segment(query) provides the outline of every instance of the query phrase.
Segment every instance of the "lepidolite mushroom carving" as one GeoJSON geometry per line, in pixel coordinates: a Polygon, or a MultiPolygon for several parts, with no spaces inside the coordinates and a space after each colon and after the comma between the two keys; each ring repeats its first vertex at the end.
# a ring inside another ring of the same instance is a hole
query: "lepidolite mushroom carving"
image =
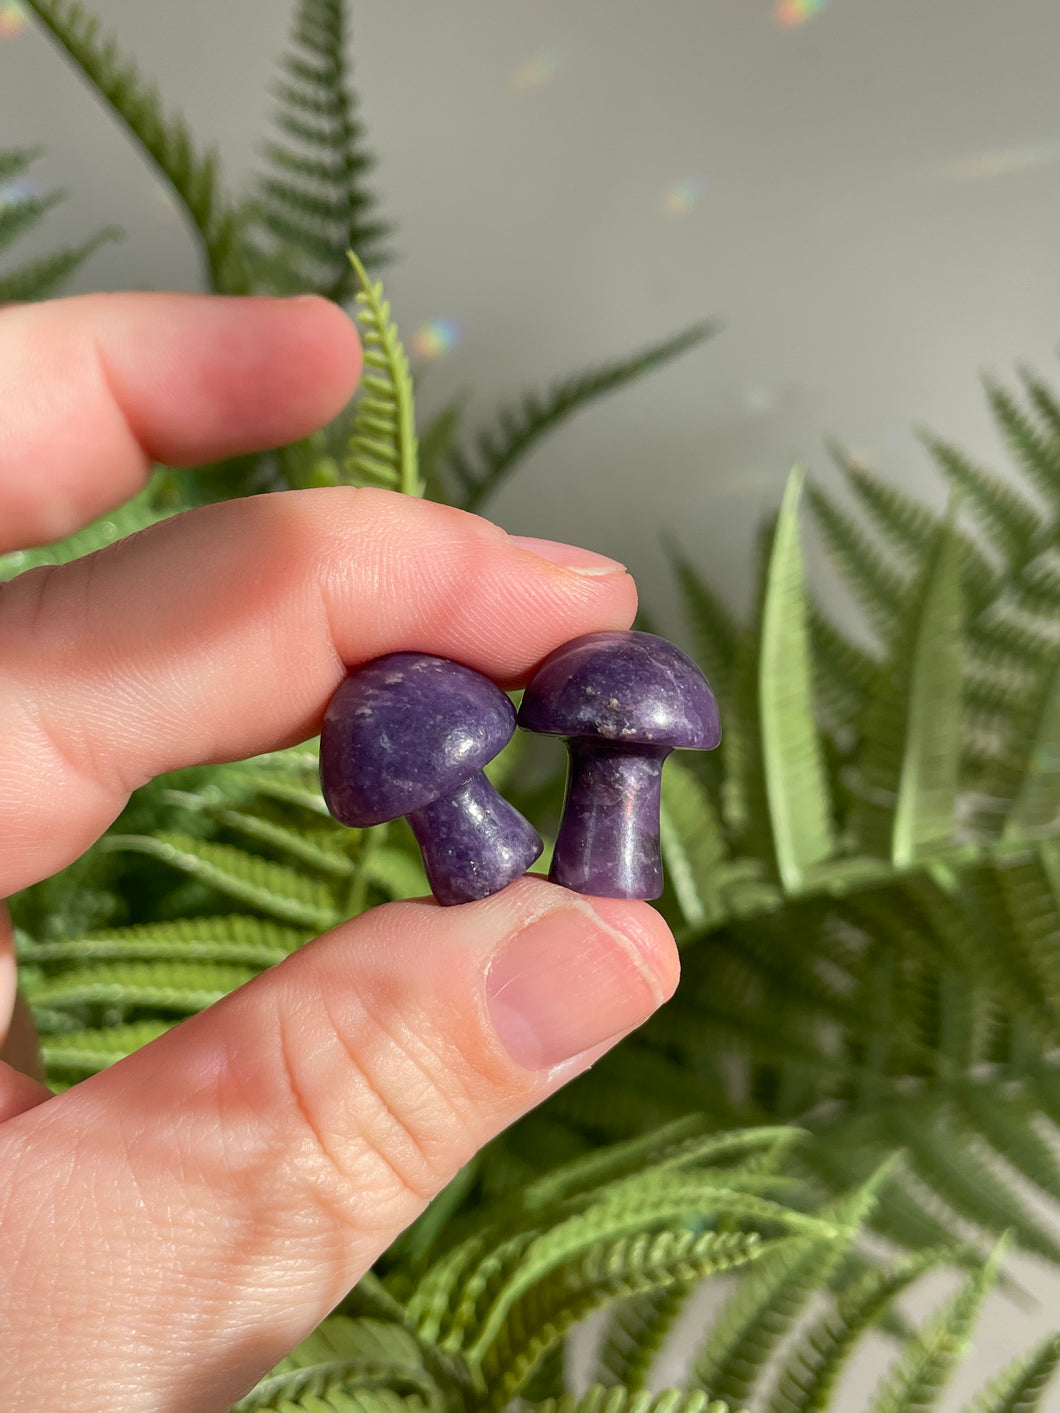
{"type": "Polygon", "coordinates": [[[482,769],[509,741],[517,725],[515,708],[501,689],[474,670],[450,660],[419,652],[400,652],[377,658],[345,679],[328,705],[321,732],[320,769],[324,801],[337,820],[351,827],[368,827],[406,816],[420,846],[429,885],[440,904],[454,905],[490,896],[524,873],[543,850],[542,840],[530,824],[491,786],[482,769]]]}
{"type": "Polygon", "coordinates": [[[700,668],[676,646],[655,635],[633,630],[585,634],[558,648],[543,661],[525,691],[518,717],[519,725],[533,732],[566,737],[570,760],[566,802],[549,876],[553,881],[575,891],[603,897],[653,899],[662,893],[663,873],[659,847],[661,776],[664,760],[675,748],[712,749],[720,743],[721,729],[716,699],[700,668]]]}

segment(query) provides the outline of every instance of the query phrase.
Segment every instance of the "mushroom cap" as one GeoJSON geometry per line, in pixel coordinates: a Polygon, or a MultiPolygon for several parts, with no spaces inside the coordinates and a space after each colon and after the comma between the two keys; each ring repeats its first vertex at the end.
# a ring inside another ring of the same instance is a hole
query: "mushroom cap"
{"type": "Polygon", "coordinates": [[[713,749],[721,740],[721,725],[715,696],[698,666],[674,645],[656,635],[637,631],[606,631],[583,635],[559,647],[544,660],[526,689],[517,719],[520,725],[534,732],[576,738],[593,738],[621,745],[651,745],[665,749],[682,748],[713,749]]]}
{"type": "Polygon", "coordinates": [[[462,664],[424,653],[402,652],[381,656],[347,677],[331,699],[322,726],[320,752],[321,784],[328,809],[341,822],[358,828],[383,823],[413,812],[452,792],[488,763],[509,741],[515,729],[516,711],[505,693],[490,680],[462,664]]]}

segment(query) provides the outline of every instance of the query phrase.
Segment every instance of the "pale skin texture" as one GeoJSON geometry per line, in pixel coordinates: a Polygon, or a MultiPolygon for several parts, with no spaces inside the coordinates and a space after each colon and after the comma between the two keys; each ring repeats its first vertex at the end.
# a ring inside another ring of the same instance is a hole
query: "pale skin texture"
{"type": "MultiPolygon", "coordinates": [[[[673,993],[679,969],[672,936],[647,904],[582,899],[539,879],[524,879],[485,901],[442,910],[429,899],[387,905],[336,929],[135,1055],[58,1097],[40,1084],[31,1023],[17,996],[11,931],[0,906],[0,1362],[5,1399],[24,1413],[221,1413],[314,1327],[480,1145],[590,1064],[673,993]],[[521,989],[543,1005],[568,1004],[541,1029],[513,1004],[521,989]]],[[[631,626],[637,593],[620,565],[584,573],[539,557],[481,518],[383,492],[334,488],[205,507],[70,566],[33,571],[0,589],[0,899],[64,867],[120,813],[130,791],[160,772],[195,763],[236,759],[311,737],[347,668],[386,652],[416,649],[458,659],[507,687],[521,685],[548,651],[583,632],[631,626]]],[[[352,394],[360,369],[360,346],[347,316],[326,302],[115,293],[0,308],[0,551],[63,536],[139,489],[153,460],[184,466],[300,438],[335,415],[352,394]]]]}

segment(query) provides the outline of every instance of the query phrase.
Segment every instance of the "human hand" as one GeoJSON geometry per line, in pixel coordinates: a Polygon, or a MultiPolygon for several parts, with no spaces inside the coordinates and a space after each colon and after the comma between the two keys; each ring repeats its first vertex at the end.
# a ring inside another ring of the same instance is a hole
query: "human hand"
{"type": "MultiPolygon", "coordinates": [[[[427,899],[389,904],[342,925],[138,1052],[59,1096],[0,1061],[0,1365],[4,1400],[23,1413],[220,1413],[303,1339],[479,1147],[606,1051],[674,991],[678,963],[669,930],[649,905],[581,897],[530,877],[483,901],[445,909],[427,899]]],[[[32,570],[0,589],[0,898],[68,865],[117,817],[131,791],[159,772],[277,749],[312,736],[346,668],[386,652],[414,648],[458,659],[509,687],[523,683],[544,654],[576,634],[631,625],[636,589],[621,567],[575,550],[564,568],[474,515],[380,491],[333,488],[258,497],[196,509],[71,565],[32,570]]],[[[62,536],[138,489],[152,459],[183,466],[296,440],[335,415],[352,393],[361,360],[352,324],[329,303],[146,294],[92,295],[0,311],[0,550],[62,536]]],[[[8,1059],[29,1061],[25,1017],[15,1020],[11,933],[0,918],[0,1042],[9,1030],[8,1059]]]]}

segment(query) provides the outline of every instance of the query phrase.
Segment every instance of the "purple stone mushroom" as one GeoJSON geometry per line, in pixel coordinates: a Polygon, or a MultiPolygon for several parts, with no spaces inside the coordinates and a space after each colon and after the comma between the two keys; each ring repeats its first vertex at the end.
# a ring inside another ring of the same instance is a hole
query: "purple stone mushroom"
{"type": "Polygon", "coordinates": [[[492,682],[466,666],[421,652],[401,652],[379,657],[348,677],[334,694],[325,714],[321,735],[320,766],[323,795],[332,815],[347,826],[367,827],[406,816],[420,846],[430,888],[441,905],[454,905],[490,896],[521,875],[542,852],[542,839],[527,821],[497,793],[481,770],[509,741],[516,727],[516,710],[506,695],[492,682]]]}
{"type": "Polygon", "coordinates": [[[656,635],[632,630],[585,634],[558,648],[546,658],[527,687],[517,718],[528,731],[566,737],[570,760],[565,808],[549,876],[553,881],[572,890],[602,897],[654,899],[662,893],[663,877],[659,846],[661,773],[664,760],[674,748],[712,749],[720,743],[721,730],[716,700],[699,667],[679,649],[656,635]]]}

